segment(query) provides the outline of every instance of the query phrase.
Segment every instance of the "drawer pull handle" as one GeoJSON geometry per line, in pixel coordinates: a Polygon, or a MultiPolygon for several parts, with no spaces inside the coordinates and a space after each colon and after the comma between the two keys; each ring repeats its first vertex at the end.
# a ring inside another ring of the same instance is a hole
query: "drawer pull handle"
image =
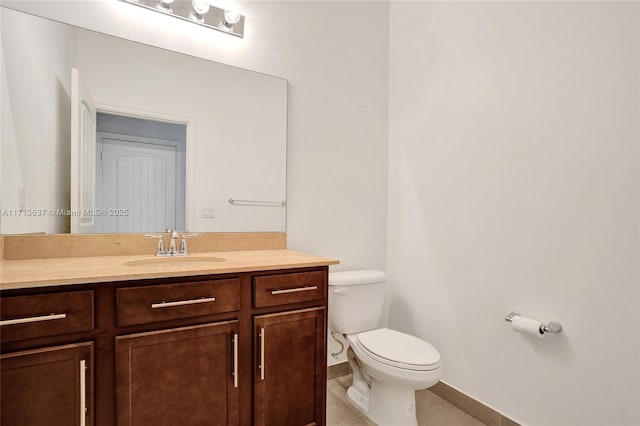
{"type": "Polygon", "coordinates": [[[169,302],[165,302],[155,303],[151,305],[151,309],[179,306],[189,305],[203,303],[213,302],[217,299],[214,297],[205,297],[198,299],[194,299],[179,301],[169,302]]]}
{"type": "Polygon", "coordinates": [[[13,319],[5,320],[0,321],[0,326],[20,324],[45,321],[61,319],[65,319],[67,315],[63,313],[64,314],[53,314],[41,316],[22,318],[13,319]]]}
{"type": "Polygon", "coordinates": [[[260,334],[260,367],[259,365],[260,373],[260,380],[264,380],[265,374],[265,350],[264,346],[265,336],[264,337],[265,329],[261,327],[260,334]]]}
{"type": "Polygon", "coordinates": [[[86,360],[81,360],[80,363],[80,405],[79,403],[80,409],[80,426],[85,426],[86,424],[86,379],[87,369],[86,364],[86,360]]]}
{"type": "Polygon", "coordinates": [[[271,293],[273,295],[292,293],[298,292],[309,291],[317,290],[319,286],[307,286],[303,287],[300,287],[288,289],[276,290],[272,290],[271,293]]]}
{"type": "Polygon", "coordinates": [[[234,334],[233,337],[233,349],[234,353],[233,358],[233,376],[234,388],[238,388],[238,334],[234,334]]]}

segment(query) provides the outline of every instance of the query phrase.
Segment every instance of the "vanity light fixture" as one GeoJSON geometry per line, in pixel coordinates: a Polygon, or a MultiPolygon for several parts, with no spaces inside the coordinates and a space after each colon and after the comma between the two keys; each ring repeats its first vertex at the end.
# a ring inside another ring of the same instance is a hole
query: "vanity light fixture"
{"type": "Polygon", "coordinates": [[[245,17],[238,12],[233,10],[219,8],[210,4],[208,0],[120,0],[136,5],[185,20],[232,35],[243,38],[244,34],[244,29],[245,17]]]}

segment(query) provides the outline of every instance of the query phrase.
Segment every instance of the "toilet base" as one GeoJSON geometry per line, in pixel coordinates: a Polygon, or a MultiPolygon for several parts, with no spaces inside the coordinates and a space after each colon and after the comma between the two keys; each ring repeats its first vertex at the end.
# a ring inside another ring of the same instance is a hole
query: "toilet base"
{"type": "Polygon", "coordinates": [[[347,391],[347,396],[350,402],[357,408],[365,415],[368,416],[370,398],[369,397],[369,387],[366,383],[361,381],[350,386],[347,391]]]}
{"type": "Polygon", "coordinates": [[[350,402],[367,417],[380,426],[418,426],[417,422],[415,400],[415,391],[401,387],[390,386],[373,380],[371,386],[363,381],[358,381],[348,388],[347,395],[350,402]]]}
{"type": "Polygon", "coordinates": [[[368,416],[376,423],[381,426],[417,426],[416,408],[415,399],[415,392],[412,388],[398,387],[373,380],[371,385],[370,400],[370,408],[368,416]]]}

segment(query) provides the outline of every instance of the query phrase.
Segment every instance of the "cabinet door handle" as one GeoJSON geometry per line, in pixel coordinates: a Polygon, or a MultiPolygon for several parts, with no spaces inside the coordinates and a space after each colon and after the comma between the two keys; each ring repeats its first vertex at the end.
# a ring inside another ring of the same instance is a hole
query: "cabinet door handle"
{"type": "Polygon", "coordinates": [[[65,319],[67,315],[63,313],[64,314],[53,314],[40,316],[14,319],[4,320],[0,321],[0,326],[12,325],[19,324],[45,321],[61,319],[65,319]]]}
{"type": "Polygon", "coordinates": [[[80,426],[86,426],[86,369],[87,371],[86,365],[86,361],[81,359],[80,364],[80,426]]]}
{"type": "Polygon", "coordinates": [[[233,335],[233,353],[234,351],[233,360],[233,376],[234,388],[238,388],[238,335],[237,333],[233,335]]]}
{"type": "Polygon", "coordinates": [[[265,353],[264,342],[265,338],[264,336],[265,332],[265,328],[261,328],[260,333],[260,368],[259,366],[260,372],[260,380],[264,380],[265,374],[265,353]]]}
{"type": "Polygon", "coordinates": [[[270,294],[274,295],[292,293],[299,292],[316,290],[319,288],[316,286],[305,286],[303,287],[298,287],[296,288],[272,290],[270,294]]]}
{"type": "Polygon", "coordinates": [[[202,297],[204,298],[186,300],[180,301],[169,302],[165,302],[155,303],[151,305],[151,309],[179,306],[189,305],[202,303],[213,302],[217,299],[214,297],[202,297]]]}

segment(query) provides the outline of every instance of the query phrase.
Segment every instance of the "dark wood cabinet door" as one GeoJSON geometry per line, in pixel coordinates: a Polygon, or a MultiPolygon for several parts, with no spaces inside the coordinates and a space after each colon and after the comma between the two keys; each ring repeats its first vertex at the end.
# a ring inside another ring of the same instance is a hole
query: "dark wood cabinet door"
{"type": "Polygon", "coordinates": [[[87,342],[78,344],[66,345],[0,355],[1,378],[0,391],[0,425],[8,426],[93,426],[93,343],[87,342]]]}
{"type": "Polygon", "coordinates": [[[326,364],[325,321],[325,307],[314,308],[259,316],[254,317],[254,367],[254,424],[258,426],[285,426],[324,425],[325,421],[326,364]]]}
{"type": "Polygon", "coordinates": [[[237,357],[238,320],[116,337],[116,384],[117,422],[119,426],[234,425],[239,424],[239,393],[237,385],[237,357]]]}

